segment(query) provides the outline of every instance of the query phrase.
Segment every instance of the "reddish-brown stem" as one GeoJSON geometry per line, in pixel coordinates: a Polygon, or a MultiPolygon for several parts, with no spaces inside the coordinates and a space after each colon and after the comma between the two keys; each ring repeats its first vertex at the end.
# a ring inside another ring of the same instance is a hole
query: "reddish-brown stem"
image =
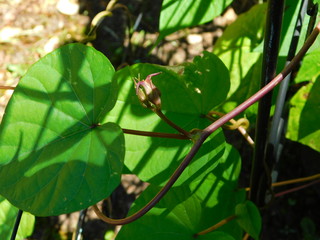
{"type": "Polygon", "coordinates": [[[284,195],[290,193],[303,189],[315,184],[320,183],[320,180],[316,180],[316,181],[311,182],[307,184],[305,184],[301,186],[296,187],[291,189],[286,190],[282,192],[277,193],[273,196],[278,197],[279,197],[284,195]]]}
{"type": "MultiPolygon", "coordinates": [[[[283,181],[279,182],[272,183],[272,187],[277,187],[287,185],[298,183],[306,182],[307,181],[316,180],[320,181],[320,174],[316,174],[311,176],[300,178],[299,178],[288,180],[283,181]]],[[[247,190],[245,191],[249,191],[251,189],[248,187],[244,189],[247,190]]]]}
{"type": "Polygon", "coordinates": [[[298,53],[279,75],[276,76],[272,81],[251,97],[227,114],[220,118],[205,129],[203,131],[200,136],[194,144],[190,151],[172,175],[166,184],[155,196],[152,200],[141,209],[137,212],[130,216],[126,218],[120,219],[112,219],[107,217],[100,211],[96,205],[93,206],[94,211],[101,219],[110,224],[117,225],[122,225],[127,224],[136,220],[141,217],[145,214],[157,204],[161,199],[170,189],[185,169],[189,164],[200,148],[206,139],[217,129],[222,126],[230,120],[249,107],[260,99],[271,90],[284,79],[301,60],[307,51],[313,43],[318,35],[320,31],[320,21],[315,29],[314,29],[301,49],[298,53]]]}
{"type": "Polygon", "coordinates": [[[309,181],[313,180],[320,179],[320,174],[316,174],[311,176],[300,178],[289,180],[278,182],[272,184],[272,187],[276,187],[286,185],[297,183],[306,182],[304,181],[309,181]]]}
{"type": "Polygon", "coordinates": [[[129,134],[143,136],[153,137],[164,138],[180,139],[183,140],[190,139],[184,135],[180,134],[165,133],[153,132],[141,131],[128,129],[122,128],[122,130],[125,134],[129,134]]]}
{"type": "MultiPolygon", "coordinates": [[[[248,124],[249,124],[248,120],[244,119],[245,118],[240,119],[237,121],[232,118],[228,121],[233,125],[226,125],[229,126],[225,129],[233,130],[237,129],[243,136],[249,144],[250,146],[254,147],[254,142],[246,130],[247,129],[243,127],[239,121],[243,120],[242,123],[248,122],[248,124]]],[[[213,121],[213,122],[217,120],[210,116],[214,114],[219,116],[220,117],[225,115],[219,112],[214,111],[210,111],[206,116],[209,120],[213,121]]]]}
{"type": "Polygon", "coordinates": [[[195,143],[190,151],[183,161],[182,161],[178,167],[172,175],[164,187],[156,194],[154,198],[150,200],[150,202],[137,212],[130,216],[122,219],[113,219],[106,216],[98,209],[97,205],[93,205],[93,209],[95,212],[99,217],[99,218],[108,223],[114,225],[122,225],[130,223],[136,220],[141,217],[145,214],[159,202],[160,200],[170,189],[184,170],[189,164],[201,146],[205,139],[201,139],[201,136],[195,143]]]}
{"type": "Polygon", "coordinates": [[[231,215],[233,216],[230,216],[222,220],[216,224],[198,233],[194,234],[194,236],[195,238],[201,235],[204,235],[213,231],[224,225],[229,222],[233,220],[238,216],[235,215],[231,215]]]}
{"type": "Polygon", "coordinates": [[[244,238],[243,236],[242,240],[248,240],[250,236],[248,233],[245,233],[244,238]]]}

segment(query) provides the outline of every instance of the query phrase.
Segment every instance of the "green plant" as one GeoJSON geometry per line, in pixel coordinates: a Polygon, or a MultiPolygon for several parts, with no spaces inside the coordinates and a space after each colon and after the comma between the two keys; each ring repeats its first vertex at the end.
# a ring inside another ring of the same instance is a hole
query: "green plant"
{"type": "MultiPolygon", "coordinates": [[[[266,5],[262,3],[243,15],[225,31],[224,35],[216,44],[215,54],[207,52],[195,58],[193,62],[170,67],[144,63],[137,64],[115,71],[108,59],[95,49],[81,44],[70,44],[62,47],[49,54],[33,65],[19,83],[8,105],[0,130],[0,194],[17,207],[38,216],[58,215],[84,209],[108,197],[119,183],[124,167],[150,185],[135,202],[127,218],[119,220],[111,219],[103,215],[95,205],[94,210],[107,222],[113,224],[125,224],[116,239],[165,239],[213,239],[241,239],[244,230],[258,240],[261,228],[261,219],[258,208],[246,198],[245,190],[238,188],[238,180],[242,161],[237,151],[226,141],[221,127],[244,111],[253,120],[256,115],[255,107],[249,108],[282,81],[302,58],[314,41],[320,30],[319,24],[302,49],[292,61],[272,82],[255,94],[259,86],[250,80],[260,75],[261,53],[257,49],[262,41],[263,21],[266,5]],[[262,19],[254,23],[249,31],[233,31],[240,26],[244,26],[258,17],[262,19]],[[227,113],[211,124],[212,116],[207,114],[213,110],[227,113]],[[251,56],[248,64],[238,65],[247,59],[245,53],[251,56]]],[[[197,12],[182,21],[179,13],[171,23],[167,17],[160,18],[161,37],[183,27],[203,23],[218,15],[231,1],[212,1],[212,4],[218,4],[220,11],[211,16],[210,7],[204,7],[208,0],[192,7],[188,0],[190,9],[198,9],[204,18],[196,18],[197,12]]],[[[314,137],[319,129],[299,128],[303,133],[294,133],[289,127],[288,135],[319,150],[314,137]]],[[[319,60],[319,51],[313,51],[306,58],[297,79],[304,82],[310,59],[319,60]]],[[[179,10],[178,1],[163,1],[163,17],[179,10]]],[[[300,112],[309,113],[309,109],[316,106],[317,90],[301,105],[300,112]]],[[[314,69],[313,81],[307,91],[317,87],[318,70],[314,69]]],[[[304,118],[308,124],[315,119],[304,118]]]]}

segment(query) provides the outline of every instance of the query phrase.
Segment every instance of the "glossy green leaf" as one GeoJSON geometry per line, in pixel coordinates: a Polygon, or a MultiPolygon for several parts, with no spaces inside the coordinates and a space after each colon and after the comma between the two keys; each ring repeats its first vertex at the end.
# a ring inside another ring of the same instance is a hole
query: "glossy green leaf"
{"type": "Polygon", "coordinates": [[[315,82],[302,87],[295,95],[290,102],[291,107],[290,108],[288,127],[286,137],[294,141],[297,141],[310,147],[320,152],[320,127],[319,123],[320,119],[320,105],[319,101],[320,97],[320,75],[315,82]]]}
{"type": "MultiPolygon", "coordinates": [[[[263,32],[267,8],[267,4],[260,4],[253,7],[246,13],[240,15],[235,22],[228,26],[222,36],[218,40],[214,48],[214,52],[224,63],[230,71],[231,87],[226,100],[218,109],[223,112],[227,113],[259,90],[262,59],[262,54],[253,50],[263,41],[263,32]]],[[[256,106],[252,107],[245,111],[250,114],[255,113],[256,106]]]]}
{"type": "MultiPolygon", "coordinates": [[[[154,83],[162,93],[161,99],[163,112],[174,123],[189,131],[195,128],[203,129],[211,123],[203,116],[213,107],[223,101],[229,89],[229,78],[227,69],[217,57],[209,53],[204,53],[204,56],[195,58],[194,62],[175,67],[166,67],[148,64],[138,64],[120,71],[115,76],[119,83],[120,88],[119,97],[116,106],[108,115],[105,121],[117,122],[122,128],[144,131],[168,133],[178,133],[164,122],[154,113],[150,109],[146,109],[141,106],[136,95],[132,78],[140,75],[142,79],[151,73],[162,72],[162,74],[152,78],[154,83]]],[[[126,134],[126,150],[125,165],[142,180],[158,185],[164,184],[175,169],[192,147],[192,142],[188,140],[183,140],[138,136],[126,134]]],[[[225,150],[225,140],[221,130],[217,130],[207,141],[196,156],[194,160],[177,183],[179,185],[186,181],[190,181],[203,176],[214,168],[218,163],[225,150]]]]}
{"type": "Polygon", "coordinates": [[[7,107],[0,129],[0,193],[14,205],[23,210],[40,216],[61,214],[71,212],[85,208],[108,196],[119,183],[123,164],[124,152],[124,139],[122,131],[119,126],[113,123],[99,124],[102,117],[114,107],[117,91],[116,84],[112,80],[114,69],[106,57],[92,48],[79,44],[69,44],[49,54],[33,65],[19,83],[7,107]]]}
{"type": "MultiPolygon", "coordinates": [[[[223,158],[220,163],[212,172],[212,173],[205,178],[209,185],[203,184],[202,186],[203,179],[199,179],[198,182],[192,182],[190,185],[191,191],[195,193],[200,200],[202,204],[205,204],[205,209],[202,213],[203,219],[202,226],[206,226],[201,230],[203,230],[234,214],[236,204],[244,201],[246,196],[244,191],[235,191],[238,187],[237,182],[241,169],[241,159],[238,152],[232,146],[228,144],[226,148],[227,149],[223,158]]],[[[242,232],[234,220],[218,229],[219,231],[223,231],[231,235],[236,239],[242,239],[242,232]]]]}
{"type": "MultiPolygon", "coordinates": [[[[300,10],[301,0],[286,0],[285,3],[283,19],[282,26],[280,42],[279,56],[287,56],[290,46],[290,44],[292,40],[293,32],[295,28],[296,20],[298,16],[300,10]]],[[[264,48],[264,41],[262,41],[254,50],[254,51],[262,53],[264,48]]],[[[306,28],[305,26],[302,27],[306,28]]]]}
{"type": "Polygon", "coordinates": [[[309,82],[308,84],[300,88],[298,92],[294,95],[290,101],[290,108],[287,132],[286,137],[293,141],[297,141],[310,147],[320,152],[320,128],[319,123],[320,117],[320,106],[319,102],[320,96],[320,72],[319,68],[320,64],[320,48],[305,56],[301,67],[295,80],[298,83],[305,82],[309,82]]]}
{"type": "Polygon", "coordinates": [[[176,31],[184,28],[202,24],[208,22],[212,20],[217,16],[221,14],[226,7],[233,1],[231,0],[200,0],[196,1],[184,0],[164,0],[162,4],[159,27],[160,31],[160,39],[176,31]]]}
{"type": "MultiPolygon", "coordinates": [[[[236,191],[238,177],[240,169],[240,158],[237,152],[230,146],[228,146],[229,151],[228,157],[221,161],[215,170],[202,179],[197,181],[192,182],[190,188],[186,185],[170,189],[166,196],[153,208],[144,216],[133,223],[123,226],[116,239],[119,240],[126,239],[145,240],[143,239],[164,240],[183,240],[194,239],[193,235],[210,227],[225,218],[234,214],[236,204],[243,201],[244,195],[243,191],[236,191]]],[[[213,236],[223,239],[241,239],[242,232],[236,221],[232,221],[217,230],[218,233],[212,233],[207,235],[199,236],[198,239],[212,239],[213,236]]],[[[143,206],[158,192],[159,188],[151,185],[141,195],[136,201],[129,214],[134,213],[143,206]]]]}
{"type": "Polygon", "coordinates": [[[319,48],[314,51],[308,54],[304,57],[303,62],[295,79],[293,80],[297,83],[306,82],[306,81],[310,81],[314,83],[316,80],[320,75],[320,48],[319,48]]]}
{"type": "MultiPolygon", "coordinates": [[[[0,196],[0,239],[3,240],[9,240],[13,230],[16,219],[17,213],[18,213],[18,209],[10,204],[7,200],[0,196]]],[[[32,215],[26,212],[24,212],[22,216],[16,238],[16,240],[22,240],[31,235],[33,231],[35,221],[35,217],[32,215]]]]}
{"type": "MultiPolygon", "coordinates": [[[[279,56],[284,56],[285,58],[288,54],[291,42],[292,42],[294,32],[297,19],[299,15],[302,0],[287,0],[286,2],[285,0],[285,5],[283,19],[281,31],[280,43],[279,56]]],[[[307,27],[308,23],[306,22],[302,25],[304,33],[307,29],[307,27]]],[[[306,39],[301,38],[302,42],[306,39]]]]}
{"type": "Polygon", "coordinates": [[[236,206],[236,210],[235,213],[237,216],[237,221],[240,226],[251,236],[255,239],[259,239],[260,232],[261,230],[262,222],[259,210],[258,209],[255,205],[255,204],[250,201],[246,201],[243,203],[241,203],[236,206]]]}
{"type": "MultiPolygon", "coordinates": [[[[285,3],[284,13],[281,32],[280,43],[279,56],[286,58],[288,54],[292,40],[295,38],[299,37],[297,51],[301,48],[305,41],[308,28],[308,24],[310,20],[310,16],[306,13],[304,16],[299,36],[298,35],[295,29],[297,19],[299,18],[299,21],[301,21],[301,17],[300,12],[301,8],[302,0],[286,0],[285,3]]],[[[315,41],[311,47],[307,52],[312,52],[316,48],[320,47],[320,40],[318,37],[315,41]]],[[[255,51],[262,53],[264,46],[264,40],[260,45],[255,48],[255,51]]],[[[282,64],[278,64],[278,71],[281,71],[284,65],[282,64]]]]}

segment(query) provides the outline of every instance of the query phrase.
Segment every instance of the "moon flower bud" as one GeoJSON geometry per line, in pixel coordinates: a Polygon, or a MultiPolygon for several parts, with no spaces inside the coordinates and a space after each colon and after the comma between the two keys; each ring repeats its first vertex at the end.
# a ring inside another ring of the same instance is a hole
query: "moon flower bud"
{"type": "Polygon", "coordinates": [[[161,74],[161,72],[157,72],[159,73],[154,73],[147,76],[145,80],[140,81],[139,79],[135,79],[135,83],[136,93],[141,103],[144,107],[153,109],[158,110],[162,109],[161,108],[161,93],[159,89],[154,85],[151,79],[151,77],[161,74]]]}

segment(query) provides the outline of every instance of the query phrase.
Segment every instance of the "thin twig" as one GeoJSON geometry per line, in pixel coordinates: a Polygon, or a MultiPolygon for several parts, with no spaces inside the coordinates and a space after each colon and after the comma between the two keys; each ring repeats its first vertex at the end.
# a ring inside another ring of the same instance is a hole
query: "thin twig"
{"type": "Polygon", "coordinates": [[[0,89],[9,90],[14,90],[15,88],[16,87],[8,86],[0,86],[0,89]]]}
{"type": "MultiPolygon", "coordinates": [[[[316,174],[311,176],[300,178],[299,178],[288,180],[283,181],[279,182],[272,183],[272,187],[276,187],[288,185],[298,183],[320,179],[320,174],[316,174]]],[[[251,189],[248,187],[244,189],[247,190],[245,191],[249,191],[251,189]]]]}
{"type": "Polygon", "coordinates": [[[320,183],[320,180],[317,180],[310,183],[306,184],[305,184],[301,186],[296,187],[288,190],[286,190],[282,192],[277,193],[273,196],[278,197],[279,197],[289,193],[295,192],[299,190],[301,190],[315,184],[320,183]]]}
{"type": "Polygon", "coordinates": [[[213,231],[224,225],[229,222],[233,220],[238,216],[235,215],[231,215],[233,216],[230,216],[222,220],[216,224],[198,233],[194,234],[194,237],[197,237],[201,235],[204,235],[213,231]]]}
{"type": "Polygon", "coordinates": [[[245,233],[244,238],[243,236],[242,240],[248,240],[250,236],[248,233],[245,233]]]}
{"type": "Polygon", "coordinates": [[[317,174],[307,177],[294,179],[280,182],[273,183],[272,186],[275,187],[286,185],[297,183],[299,183],[313,180],[320,179],[320,174],[317,174]]]}

